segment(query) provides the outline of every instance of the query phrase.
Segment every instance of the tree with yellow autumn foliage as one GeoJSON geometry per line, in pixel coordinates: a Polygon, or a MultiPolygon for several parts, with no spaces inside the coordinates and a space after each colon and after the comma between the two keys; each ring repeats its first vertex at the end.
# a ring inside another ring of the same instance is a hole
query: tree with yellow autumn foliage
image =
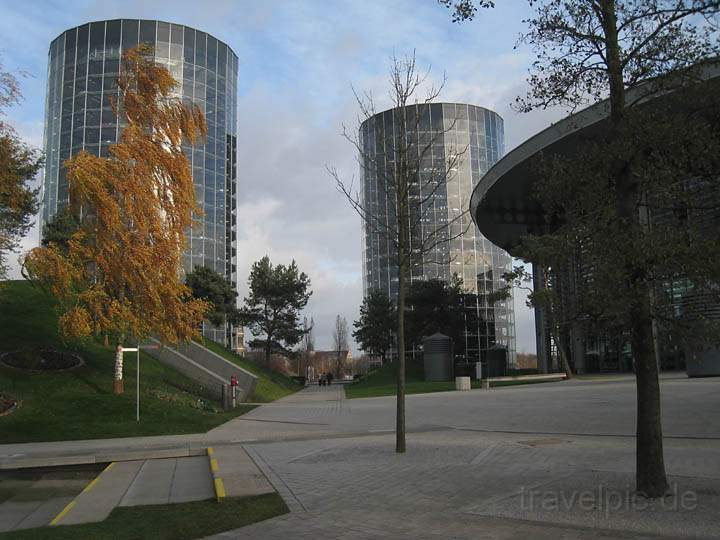
{"type": "Polygon", "coordinates": [[[181,280],[181,257],[186,245],[185,232],[192,224],[192,213],[198,212],[190,166],[181,146],[183,142],[195,143],[206,135],[205,117],[196,105],[187,106],[171,94],[177,83],[167,70],[153,61],[151,50],[142,46],[124,53],[119,81],[120,101],[112,104],[126,123],[119,142],[110,147],[110,156],[105,159],[82,151],[65,162],[72,212],[79,217],[80,225],[65,248],[52,244],[34,249],[24,258],[25,275],[48,290],[58,299],[60,332],[67,337],[111,336],[116,344],[114,393],[123,393],[122,347],[125,342],[143,340],[152,334],[168,344],[191,340],[210,305],[194,297],[181,280]]]}

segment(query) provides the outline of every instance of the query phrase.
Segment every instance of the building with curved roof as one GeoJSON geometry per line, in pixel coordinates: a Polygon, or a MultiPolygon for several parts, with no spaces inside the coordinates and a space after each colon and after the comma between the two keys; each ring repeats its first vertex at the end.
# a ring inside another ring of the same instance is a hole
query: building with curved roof
{"type": "MultiPolygon", "coordinates": [[[[583,143],[594,139],[608,122],[610,105],[606,99],[552,125],[524,142],[493,165],[477,184],[473,192],[470,207],[471,214],[481,233],[492,242],[513,254],[523,236],[537,233],[548,226],[542,209],[532,196],[534,186],[540,179],[540,172],[532,160],[541,153],[547,158],[569,156],[583,143]]],[[[590,336],[576,329],[571,339],[571,355],[578,372],[627,370],[632,368],[630,346],[617,336],[590,336]],[[614,340],[614,346],[607,345],[614,340]]],[[[693,375],[720,375],[720,349],[704,349],[682,351],[682,362],[687,361],[688,374],[693,375]]],[[[551,339],[541,310],[535,309],[538,366],[543,372],[552,369],[555,345],[551,339]]],[[[643,106],[665,98],[673,90],[661,89],[652,81],[628,90],[626,100],[643,106]]],[[[720,306],[697,297],[692,292],[686,292],[678,301],[678,306],[702,305],[703,317],[720,318],[720,306]]],[[[716,64],[709,64],[699,69],[700,79],[716,81],[720,76],[720,67],[716,64]]],[[[551,281],[545,273],[545,269],[533,266],[534,289],[549,286],[551,281]]],[[[716,235],[720,229],[720,211],[707,222],[708,231],[716,235]]],[[[715,197],[720,205],[720,193],[704,193],[704,197],[715,197]]],[[[567,281],[578,282],[571,275],[567,281]]],[[[660,350],[661,356],[668,351],[660,350]]]]}

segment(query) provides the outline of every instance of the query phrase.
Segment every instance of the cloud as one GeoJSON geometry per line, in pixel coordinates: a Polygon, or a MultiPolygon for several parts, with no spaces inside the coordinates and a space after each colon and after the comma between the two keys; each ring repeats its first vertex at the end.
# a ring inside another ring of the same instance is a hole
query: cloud
{"type": "Polygon", "coordinates": [[[246,280],[253,262],[267,254],[274,264],[286,264],[295,259],[301,270],[308,274],[312,283],[313,294],[306,310],[315,320],[316,348],[331,348],[331,329],[337,314],[347,318],[350,325],[356,317],[362,299],[360,245],[360,221],[335,189],[325,164],[334,163],[349,171],[357,168],[349,144],[339,136],[342,114],[346,107],[332,111],[293,92],[285,91],[270,93],[264,82],[259,82],[239,101],[238,116],[250,129],[240,129],[238,140],[238,169],[240,198],[238,212],[238,272],[241,297],[248,293],[246,280]]]}

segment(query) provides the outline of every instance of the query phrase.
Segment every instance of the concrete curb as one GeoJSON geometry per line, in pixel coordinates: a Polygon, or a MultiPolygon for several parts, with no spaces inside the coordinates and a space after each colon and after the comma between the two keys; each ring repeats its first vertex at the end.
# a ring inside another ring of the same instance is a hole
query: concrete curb
{"type": "Polygon", "coordinates": [[[115,463],[116,462],[112,462],[99,473],[72,501],[68,503],[62,511],[54,518],[50,521],[49,526],[57,526],[62,519],[67,513],[71,511],[76,504],[78,497],[84,493],[89,492],[97,483],[101,475],[114,467],[115,463]]]}
{"type": "Polygon", "coordinates": [[[207,454],[209,459],[211,472],[217,501],[220,502],[226,497],[225,487],[222,479],[220,475],[218,462],[212,447],[207,447],[207,454]]]}
{"type": "Polygon", "coordinates": [[[4,461],[0,461],[0,470],[9,470],[53,466],[77,465],[101,463],[144,460],[151,459],[188,457],[201,456],[206,454],[206,447],[179,446],[181,447],[165,447],[127,450],[109,449],[95,453],[68,455],[54,455],[23,458],[4,461]]]}
{"type": "Polygon", "coordinates": [[[490,383],[497,382],[531,381],[548,381],[563,380],[567,379],[567,373],[554,373],[552,374],[521,375],[515,376],[506,376],[492,377],[487,379],[490,383]]]}

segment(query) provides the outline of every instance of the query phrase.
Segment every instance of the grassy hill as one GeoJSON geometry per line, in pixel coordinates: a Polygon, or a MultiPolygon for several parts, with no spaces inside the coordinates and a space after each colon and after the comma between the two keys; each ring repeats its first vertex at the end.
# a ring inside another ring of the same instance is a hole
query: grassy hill
{"type": "Polygon", "coordinates": [[[227,349],[223,346],[208,339],[200,341],[205,347],[222,356],[231,362],[259,377],[253,396],[251,396],[250,401],[258,403],[263,403],[270,402],[293,393],[301,388],[299,385],[290,378],[282,374],[261,366],[242,357],[227,349]]]}
{"type": "Polygon", "coordinates": [[[0,417],[0,443],[83,439],[204,432],[252,409],[245,405],[228,412],[219,410],[219,405],[207,397],[195,382],[147,355],[141,354],[140,383],[141,419],[139,423],[135,419],[136,395],[136,363],[134,353],[127,354],[125,364],[125,395],[117,396],[112,393],[114,350],[93,340],[78,342],[64,342],[57,333],[57,319],[52,300],[41,290],[24,281],[0,282],[0,352],[45,348],[78,353],[86,363],[83,367],[63,372],[29,373],[0,365],[0,393],[10,393],[21,400],[21,405],[15,413],[0,417]]]}
{"type": "MultiPolygon", "coordinates": [[[[347,398],[374,397],[396,395],[397,368],[395,362],[387,362],[384,366],[376,370],[358,382],[344,386],[347,398]]],[[[450,381],[428,382],[424,381],[423,367],[417,363],[409,361],[406,365],[406,394],[437,392],[455,390],[455,383],[450,381]]]]}

